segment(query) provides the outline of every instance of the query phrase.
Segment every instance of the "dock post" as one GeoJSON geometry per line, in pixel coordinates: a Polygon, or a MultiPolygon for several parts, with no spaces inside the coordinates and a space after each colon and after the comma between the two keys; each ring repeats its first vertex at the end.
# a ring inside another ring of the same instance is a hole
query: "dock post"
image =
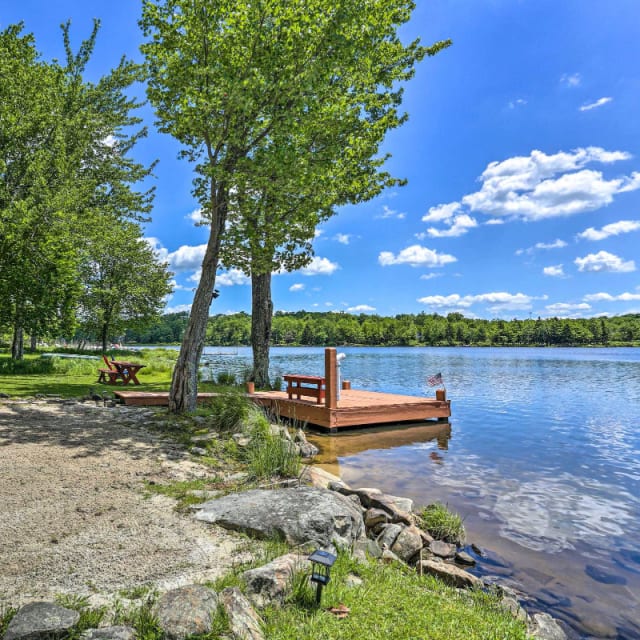
{"type": "Polygon", "coordinates": [[[337,408],[337,399],[338,395],[337,382],[337,362],[336,357],[337,353],[335,348],[325,348],[325,407],[332,409],[337,408]]]}

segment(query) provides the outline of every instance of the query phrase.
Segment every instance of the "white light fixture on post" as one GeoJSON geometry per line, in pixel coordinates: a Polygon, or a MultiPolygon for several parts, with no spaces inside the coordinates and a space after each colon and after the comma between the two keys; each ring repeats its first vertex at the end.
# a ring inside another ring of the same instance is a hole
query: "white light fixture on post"
{"type": "Polygon", "coordinates": [[[336,357],[337,373],[337,399],[340,400],[342,382],[341,377],[341,368],[340,370],[341,361],[346,358],[346,353],[338,353],[336,357]]]}

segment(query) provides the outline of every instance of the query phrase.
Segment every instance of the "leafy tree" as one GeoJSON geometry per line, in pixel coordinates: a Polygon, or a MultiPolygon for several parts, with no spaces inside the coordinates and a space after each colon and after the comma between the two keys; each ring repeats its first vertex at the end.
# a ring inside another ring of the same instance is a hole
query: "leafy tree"
{"type": "Polygon", "coordinates": [[[172,291],[169,281],[172,275],[167,269],[167,265],[158,261],[151,246],[143,239],[140,227],[134,223],[102,218],[99,228],[92,228],[86,256],[81,268],[83,288],[80,315],[84,334],[97,336],[105,352],[110,337],[122,334],[126,328],[140,329],[150,325],[160,314],[167,295],[172,291]]]}
{"type": "MultiPolygon", "coordinates": [[[[330,163],[335,159],[333,135],[345,157],[352,156],[351,175],[355,183],[370,173],[368,183],[378,188],[377,171],[385,159],[371,160],[368,167],[357,164],[375,156],[384,132],[402,118],[395,112],[402,93],[393,84],[410,76],[414,63],[429,52],[416,42],[404,47],[396,37],[396,28],[408,20],[414,4],[401,0],[382,1],[268,0],[253,2],[243,0],[145,0],[141,24],[148,41],[142,46],[150,72],[148,96],[155,108],[161,130],[175,136],[184,146],[183,155],[197,165],[194,189],[211,228],[188,326],[174,373],[170,396],[170,411],[193,410],[197,394],[197,368],[204,344],[208,311],[212,301],[221,247],[230,210],[246,220],[272,213],[276,220],[254,226],[248,253],[252,275],[263,276],[266,293],[276,251],[283,247],[283,260],[297,260],[296,247],[303,246],[303,256],[318,218],[332,203],[317,195],[334,178],[339,190],[346,187],[348,165],[337,164],[333,175],[330,163]],[[286,212],[300,208],[301,216],[291,215],[290,229],[286,228],[286,212]],[[267,227],[273,230],[273,236],[261,234],[267,227]],[[286,203],[291,195],[298,207],[286,203]],[[295,172],[287,178],[287,168],[295,172]]],[[[267,301],[257,312],[270,319],[272,310],[267,301]]],[[[365,184],[347,191],[367,195],[365,184]]],[[[270,337],[265,326],[262,341],[270,337]]]]}
{"type": "Polygon", "coordinates": [[[136,216],[149,210],[151,194],[139,194],[131,186],[147,175],[148,170],[128,158],[127,153],[145,130],[132,133],[130,128],[140,121],[129,113],[137,104],[123,93],[139,76],[139,67],[125,60],[96,84],[85,82],[83,74],[93,50],[99,26],[96,21],[91,36],[81,44],[76,54],[71,48],[68,23],[62,27],[66,57],[65,64],[43,62],[35,48],[33,36],[21,36],[22,25],[11,25],[0,35],[0,321],[14,328],[13,357],[22,358],[22,335],[25,330],[34,335],[58,333],[69,334],[75,321],[75,307],[80,290],[78,272],[81,256],[82,232],[99,215],[112,211],[118,216],[136,216]]]}

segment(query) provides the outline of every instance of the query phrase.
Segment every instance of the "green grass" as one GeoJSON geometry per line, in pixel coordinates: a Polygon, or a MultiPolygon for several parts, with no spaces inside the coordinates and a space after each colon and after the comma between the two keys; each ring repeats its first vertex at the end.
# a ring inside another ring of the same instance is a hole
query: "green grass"
{"type": "Polygon", "coordinates": [[[322,608],[317,609],[314,603],[315,589],[307,581],[293,580],[294,594],[291,602],[281,609],[270,607],[263,612],[265,623],[265,636],[271,640],[315,640],[319,638],[334,640],[419,640],[523,640],[527,637],[524,625],[502,610],[494,598],[481,592],[465,592],[461,594],[433,578],[419,575],[402,565],[361,564],[341,553],[331,573],[331,583],[323,590],[322,608]],[[338,619],[326,610],[341,604],[349,608],[350,612],[346,619],[338,619]],[[344,580],[349,573],[357,574],[364,582],[360,587],[347,587],[344,580]]]}
{"type": "Polygon", "coordinates": [[[17,612],[17,609],[12,607],[8,607],[3,604],[0,607],[0,638],[3,638],[7,628],[11,620],[17,612]]]}
{"type": "Polygon", "coordinates": [[[450,511],[447,506],[437,502],[427,506],[419,514],[423,528],[431,534],[434,538],[455,544],[463,544],[465,537],[465,531],[462,518],[457,514],[450,511]]]}

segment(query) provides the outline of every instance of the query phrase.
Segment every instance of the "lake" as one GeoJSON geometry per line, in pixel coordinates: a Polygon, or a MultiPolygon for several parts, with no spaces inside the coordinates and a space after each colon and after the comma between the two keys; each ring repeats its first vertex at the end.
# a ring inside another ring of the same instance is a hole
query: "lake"
{"type": "MultiPolygon", "coordinates": [[[[640,638],[640,349],[418,348],[351,348],[338,349],[346,354],[341,373],[357,388],[416,395],[434,395],[425,378],[441,371],[452,407],[451,425],[414,426],[407,429],[361,430],[330,437],[319,435],[312,440],[322,448],[320,462],[353,486],[373,486],[392,494],[410,497],[419,505],[439,500],[463,516],[469,540],[488,551],[477,567],[481,575],[493,575],[531,595],[533,608],[545,609],[571,626],[575,637],[640,638]]],[[[296,373],[323,375],[324,360],[322,348],[273,348],[271,361],[273,375],[296,373]]],[[[227,350],[207,347],[204,358],[215,370],[240,371],[250,363],[251,349],[227,350]]]]}

